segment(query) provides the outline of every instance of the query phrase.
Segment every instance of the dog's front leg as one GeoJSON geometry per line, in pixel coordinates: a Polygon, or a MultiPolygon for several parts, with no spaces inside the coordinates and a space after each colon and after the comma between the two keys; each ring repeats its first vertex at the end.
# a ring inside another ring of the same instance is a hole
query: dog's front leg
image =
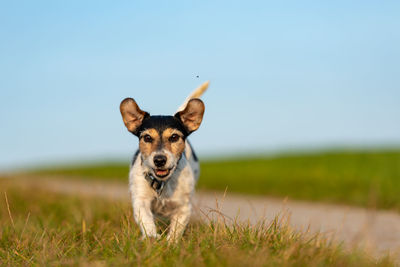
{"type": "Polygon", "coordinates": [[[184,205],[179,208],[171,217],[170,229],[167,237],[168,241],[173,242],[177,241],[182,235],[190,219],[191,213],[191,204],[189,203],[186,205],[184,205]]]}
{"type": "Polygon", "coordinates": [[[153,215],[151,211],[151,200],[145,199],[141,199],[139,200],[135,200],[133,203],[133,207],[134,217],[136,222],[139,226],[141,230],[143,237],[143,238],[148,237],[153,237],[158,238],[158,236],[155,224],[153,215]]]}

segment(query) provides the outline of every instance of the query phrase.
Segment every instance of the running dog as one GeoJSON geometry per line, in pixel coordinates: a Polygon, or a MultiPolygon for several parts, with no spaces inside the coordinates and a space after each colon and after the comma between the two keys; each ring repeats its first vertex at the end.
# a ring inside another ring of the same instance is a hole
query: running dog
{"type": "Polygon", "coordinates": [[[189,221],[192,209],[191,200],[199,174],[199,163],[191,145],[187,139],[190,134],[198,129],[202,121],[205,108],[204,104],[199,98],[206,90],[209,84],[207,81],[192,93],[178,110],[174,116],[152,115],[140,109],[133,98],[125,98],[120,105],[120,111],[127,130],[139,138],[139,148],[134,157],[129,171],[129,188],[131,194],[134,218],[141,230],[143,237],[156,238],[160,237],[156,229],[155,218],[160,217],[169,218],[170,222],[167,238],[170,241],[176,241],[181,237],[189,221]]]}

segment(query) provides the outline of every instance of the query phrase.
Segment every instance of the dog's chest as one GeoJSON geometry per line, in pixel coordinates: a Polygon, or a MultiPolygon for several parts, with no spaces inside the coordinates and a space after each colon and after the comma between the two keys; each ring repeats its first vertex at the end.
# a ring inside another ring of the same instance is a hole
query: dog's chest
{"type": "Polygon", "coordinates": [[[154,214],[158,216],[165,217],[170,217],[179,207],[179,203],[175,201],[166,199],[154,198],[152,202],[151,203],[151,209],[154,214]]]}

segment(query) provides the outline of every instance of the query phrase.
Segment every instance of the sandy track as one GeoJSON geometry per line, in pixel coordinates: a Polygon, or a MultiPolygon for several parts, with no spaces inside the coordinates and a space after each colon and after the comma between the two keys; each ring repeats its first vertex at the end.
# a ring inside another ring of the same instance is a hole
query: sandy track
{"type": "MultiPolygon", "coordinates": [[[[400,259],[400,214],[389,211],[378,211],[346,206],[277,199],[272,198],[233,194],[229,193],[225,195],[220,192],[197,192],[194,202],[196,216],[207,214],[214,217],[217,213],[213,210],[218,210],[225,215],[228,220],[248,221],[253,224],[263,219],[270,220],[274,219],[276,215],[283,214],[290,217],[290,223],[296,230],[308,230],[312,233],[319,232],[332,236],[338,241],[342,241],[351,246],[363,246],[380,255],[387,252],[400,259]]],[[[128,186],[120,183],[51,179],[42,180],[32,179],[15,179],[21,186],[38,187],[55,192],[76,195],[96,196],[116,200],[129,201],[128,186]]]]}

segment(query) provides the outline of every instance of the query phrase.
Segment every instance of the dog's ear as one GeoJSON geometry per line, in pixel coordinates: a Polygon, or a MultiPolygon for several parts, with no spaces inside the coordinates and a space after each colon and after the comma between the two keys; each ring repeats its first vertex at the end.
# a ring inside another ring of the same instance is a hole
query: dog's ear
{"type": "Polygon", "coordinates": [[[182,122],[189,134],[198,129],[202,121],[205,109],[204,103],[200,99],[194,98],[189,101],[186,106],[184,110],[177,113],[174,115],[182,122]]]}
{"type": "Polygon", "coordinates": [[[124,123],[128,130],[134,134],[137,134],[137,131],[140,126],[145,118],[149,116],[149,113],[146,112],[141,110],[133,98],[126,98],[121,102],[120,106],[120,110],[123,120],[124,123]]]}

